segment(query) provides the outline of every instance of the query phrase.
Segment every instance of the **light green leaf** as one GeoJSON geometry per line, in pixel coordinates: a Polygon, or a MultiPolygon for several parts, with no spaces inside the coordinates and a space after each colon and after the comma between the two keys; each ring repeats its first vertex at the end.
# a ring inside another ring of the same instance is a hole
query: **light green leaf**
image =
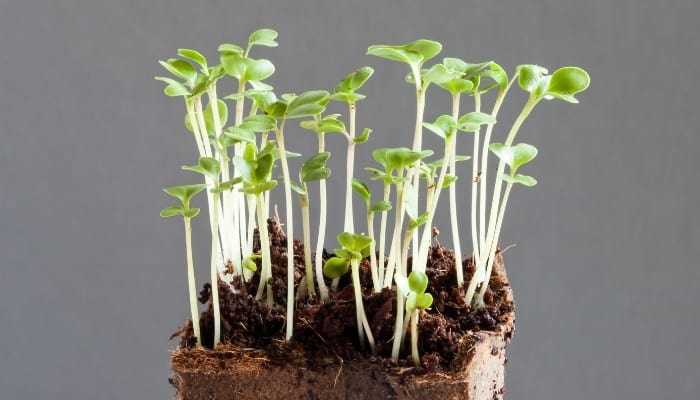
{"type": "Polygon", "coordinates": [[[316,115],[321,113],[330,99],[330,95],[327,91],[319,90],[311,90],[300,94],[289,101],[286,112],[286,118],[296,118],[316,115]]]}
{"type": "Polygon", "coordinates": [[[186,218],[190,218],[190,219],[195,217],[199,214],[200,210],[200,208],[192,208],[184,210],[183,209],[182,215],[186,218]]]}
{"type": "Polygon", "coordinates": [[[278,181],[274,180],[270,180],[268,181],[262,182],[257,185],[257,193],[261,193],[272,190],[273,189],[278,185],[278,181]]]}
{"type": "Polygon", "coordinates": [[[197,165],[189,166],[183,166],[182,169],[185,170],[202,174],[211,178],[215,181],[218,180],[221,169],[219,162],[215,159],[210,157],[200,157],[197,165]]]}
{"type": "Polygon", "coordinates": [[[303,182],[308,182],[324,180],[328,178],[331,174],[331,169],[325,167],[321,168],[308,170],[303,171],[301,178],[303,182]]]}
{"type": "Polygon", "coordinates": [[[456,181],[457,181],[458,177],[454,175],[450,175],[448,173],[445,177],[442,188],[446,188],[456,181]]]}
{"type": "Polygon", "coordinates": [[[234,44],[224,43],[226,44],[222,44],[218,47],[218,51],[223,54],[234,54],[239,56],[243,56],[244,54],[244,50],[239,46],[234,44]]]}
{"type": "Polygon", "coordinates": [[[244,118],[239,128],[249,131],[254,132],[264,132],[273,131],[277,128],[276,119],[267,115],[254,115],[244,118]]]}
{"type": "Polygon", "coordinates": [[[408,295],[407,295],[406,299],[405,308],[408,315],[416,309],[416,305],[417,293],[413,291],[409,291],[408,295]]]}
{"type": "Polygon", "coordinates": [[[413,42],[402,45],[395,46],[387,45],[374,45],[369,47],[367,51],[367,55],[373,55],[382,58],[405,63],[410,65],[414,68],[419,68],[425,62],[437,55],[442,49],[442,45],[438,42],[422,39],[413,42]]]}
{"type": "Polygon", "coordinates": [[[500,178],[509,183],[516,183],[521,184],[527,187],[531,187],[537,185],[537,180],[530,176],[519,174],[513,176],[505,174],[501,174],[500,178]]]}
{"type": "Polygon", "coordinates": [[[417,293],[424,293],[427,288],[428,284],[428,279],[427,275],[423,272],[418,271],[414,270],[409,274],[408,278],[408,282],[410,290],[417,293]]]}
{"type": "Polygon", "coordinates": [[[352,178],[352,188],[363,198],[366,203],[369,203],[371,200],[371,193],[369,187],[363,182],[356,178],[352,178]]]}
{"type": "Polygon", "coordinates": [[[290,181],[290,187],[293,191],[302,196],[307,196],[307,192],[305,188],[297,183],[292,181],[291,183],[290,181]]]}
{"type": "Polygon", "coordinates": [[[380,201],[373,204],[369,207],[369,211],[372,212],[387,212],[391,210],[392,208],[392,203],[389,201],[380,201]]]}
{"type": "Polygon", "coordinates": [[[265,181],[269,179],[274,166],[274,157],[272,153],[267,153],[263,155],[258,155],[257,163],[254,174],[254,178],[259,182],[265,181]]]}
{"type": "Polygon", "coordinates": [[[255,183],[254,176],[253,172],[255,167],[255,161],[246,161],[243,157],[239,156],[235,156],[232,160],[234,166],[243,179],[244,182],[251,184],[255,183]]]}
{"type": "Polygon", "coordinates": [[[201,68],[202,72],[206,73],[208,70],[206,58],[202,54],[195,50],[189,49],[178,49],[178,55],[184,58],[194,62],[198,64],[201,68]]]}
{"type": "Polygon", "coordinates": [[[458,122],[459,130],[466,132],[475,132],[479,131],[481,125],[488,124],[495,124],[497,120],[490,115],[485,113],[477,112],[470,112],[461,117],[458,122]]]}
{"type": "Polygon", "coordinates": [[[590,83],[590,77],[586,71],[577,67],[562,67],[553,73],[549,82],[545,95],[550,96],[572,103],[579,103],[574,95],[587,89],[590,83]]]}
{"type": "Polygon", "coordinates": [[[346,129],[345,125],[342,121],[332,118],[326,117],[319,122],[315,130],[320,133],[342,133],[342,134],[346,133],[346,129]]]}
{"type": "Polygon", "coordinates": [[[409,222],[409,229],[413,230],[425,224],[428,220],[430,215],[429,212],[425,212],[419,216],[415,219],[411,219],[409,222]]]}
{"type": "Polygon", "coordinates": [[[164,218],[173,217],[173,216],[182,215],[183,211],[184,210],[182,206],[178,205],[173,205],[163,208],[160,212],[160,216],[164,218]]]}
{"type": "Polygon", "coordinates": [[[338,257],[332,257],[327,260],[324,266],[323,271],[325,276],[332,279],[336,279],[341,277],[345,275],[348,271],[351,263],[347,259],[338,257]]]}
{"type": "Polygon", "coordinates": [[[193,66],[189,63],[183,60],[177,59],[170,59],[166,61],[159,61],[160,64],[167,70],[174,75],[180,78],[185,80],[188,86],[192,86],[197,76],[197,72],[193,66]]]}
{"type": "Polygon", "coordinates": [[[421,72],[423,84],[425,86],[430,83],[443,84],[452,80],[460,77],[459,73],[447,68],[444,64],[436,64],[428,69],[421,72]]]}
{"type": "Polygon", "coordinates": [[[195,184],[191,185],[185,185],[168,187],[163,190],[168,194],[180,200],[184,205],[188,205],[192,197],[205,189],[206,189],[206,184],[195,184]]]}
{"type": "Polygon", "coordinates": [[[220,58],[221,64],[225,72],[229,75],[239,80],[239,81],[243,80],[244,75],[248,67],[249,63],[248,59],[244,57],[236,52],[222,52],[220,58]]]}
{"type": "Polygon", "coordinates": [[[247,82],[252,81],[261,81],[271,76],[275,71],[275,67],[269,60],[265,59],[253,60],[255,59],[248,59],[246,69],[244,74],[242,80],[247,82]]]}
{"type": "Polygon", "coordinates": [[[427,123],[422,124],[428,129],[439,136],[443,138],[451,136],[456,131],[457,127],[457,123],[451,116],[447,115],[440,115],[433,124],[427,123]]]}
{"type": "MultiPolygon", "coordinates": [[[[203,116],[205,121],[205,125],[210,136],[214,136],[215,132],[213,121],[213,114],[212,105],[209,103],[203,112],[203,116]]],[[[217,98],[219,121],[219,126],[222,127],[226,124],[228,116],[228,108],[225,102],[217,98]]]]}
{"type": "Polygon", "coordinates": [[[277,47],[278,43],[274,40],[278,37],[278,32],[272,29],[263,28],[256,31],[251,34],[249,38],[248,45],[250,47],[257,45],[269,47],[277,47]]]}
{"type": "Polygon", "coordinates": [[[371,133],[372,133],[372,130],[368,128],[364,128],[361,134],[353,139],[353,142],[359,144],[364,143],[368,141],[371,133]]]}
{"type": "Polygon", "coordinates": [[[356,70],[344,77],[338,85],[334,89],[334,94],[353,94],[357,90],[362,87],[369,78],[373,75],[374,69],[368,66],[364,66],[356,70]]]}
{"type": "Polygon", "coordinates": [[[223,133],[224,137],[229,138],[231,143],[226,143],[228,147],[232,144],[240,142],[251,143],[255,144],[255,136],[254,132],[242,129],[238,127],[231,127],[226,129],[223,133]]]}
{"type": "Polygon", "coordinates": [[[164,77],[155,77],[155,79],[168,83],[164,90],[164,94],[170,97],[187,96],[191,94],[185,86],[185,85],[170,78],[164,77]]]}
{"type": "Polygon", "coordinates": [[[489,145],[489,150],[492,152],[507,165],[512,167],[514,160],[514,156],[512,147],[506,146],[502,143],[494,142],[489,145]]]}
{"type": "Polygon", "coordinates": [[[538,87],[541,83],[541,81],[545,76],[548,72],[546,68],[536,65],[524,64],[526,65],[521,65],[516,68],[518,74],[518,82],[521,88],[529,93],[533,93],[538,87]]]}
{"type": "Polygon", "coordinates": [[[514,170],[517,170],[521,166],[529,162],[534,159],[537,154],[537,149],[533,146],[526,143],[519,143],[513,146],[512,145],[513,157],[513,163],[510,167],[514,170]]]}
{"type": "Polygon", "coordinates": [[[415,307],[419,309],[425,309],[429,308],[432,304],[433,302],[433,298],[431,294],[429,293],[424,293],[416,295],[415,307]]]}
{"type": "Polygon", "coordinates": [[[247,257],[243,260],[242,264],[243,268],[253,272],[257,271],[257,265],[253,259],[253,256],[249,257],[247,257]]]}

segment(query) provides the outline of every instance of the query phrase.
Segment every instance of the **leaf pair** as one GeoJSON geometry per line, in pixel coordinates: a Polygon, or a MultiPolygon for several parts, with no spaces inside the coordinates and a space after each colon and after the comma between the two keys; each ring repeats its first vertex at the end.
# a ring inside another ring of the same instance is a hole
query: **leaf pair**
{"type": "Polygon", "coordinates": [[[334,93],[331,98],[333,100],[345,102],[349,104],[353,104],[360,100],[361,100],[367,97],[355,91],[359,90],[374,73],[374,69],[369,66],[364,66],[347,75],[334,89],[334,93]]]}
{"type": "Polygon", "coordinates": [[[343,247],[339,249],[335,249],[336,256],[327,260],[324,266],[324,275],[332,279],[339,278],[346,274],[352,261],[358,261],[368,256],[370,245],[374,239],[366,235],[349,233],[350,232],[343,232],[337,235],[338,243],[343,247]]]}
{"type": "Polygon", "coordinates": [[[442,49],[442,45],[438,42],[424,39],[420,39],[403,45],[373,45],[368,48],[367,54],[390,60],[408,64],[413,72],[419,72],[423,63],[436,56],[442,49]]]}
{"type": "Polygon", "coordinates": [[[193,185],[186,185],[169,187],[164,189],[165,192],[181,201],[182,205],[174,205],[163,208],[160,212],[160,216],[165,218],[180,215],[186,218],[194,218],[199,213],[200,209],[198,208],[190,208],[190,201],[195,195],[206,189],[206,184],[195,184],[193,185]]]}
{"type": "Polygon", "coordinates": [[[272,142],[268,142],[268,144],[259,152],[254,143],[247,143],[242,156],[234,156],[233,161],[234,165],[241,175],[243,183],[242,191],[247,194],[257,195],[270,190],[277,186],[277,181],[270,179],[271,173],[274,166],[275,157],[274,152],[275,147],[272,142]]]}
{"type": "Polygon", "coordinates": [[[412,271],[407,278],[397,273],[395,276],[395,280],[399,293],[406,297],[406,312],[409,313],[417,309],[427,309],[432,305],[433,299],[432,295],[429,293],[425,293],[428,283],[428,277],[424,272],[412,271]]]}
{"type": "Polygon", "coordinates": [[[522,65],[517,67],[518,74],[518,82],[521,88],[529,93],[536,98],[555,98],[572,103],[579,103],[574,95],[583,91],[589,86],[590,80],[588,73],[584,70],[578,67],[563,67],[558,69],[551,75],[547,75],[547,69],[537,65],[522,65]]]}
{"type": "Polygon", "coordinates": [[[507,165],[510,167],[510,174],[503,174],[499,177],[509,183],[518,183],[528,187],[536,185],[537,181],[533,177],[515,173],[519,168],[534,159],[537,154],[537,150],[534,146],[524,143],[520,143],[513,146],[507,146],[502,143],[492,143],[488,148],[507,165]]]}
{"type": "Polygon", "coordinates": [[[353,190],[361,196],[365,202],[369,212],[386,212],[391,210],[392,206],[391,202],[387,201],[381,201],[371,204],[371,192],[368,186],[363,182],[358,179],[353,178],[352,182],[352,186],[353,190]]]}

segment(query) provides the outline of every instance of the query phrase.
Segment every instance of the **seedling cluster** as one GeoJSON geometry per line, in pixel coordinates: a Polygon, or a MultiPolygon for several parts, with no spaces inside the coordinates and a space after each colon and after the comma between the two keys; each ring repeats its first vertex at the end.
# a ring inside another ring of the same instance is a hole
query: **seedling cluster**
{"type": "MultiPolygon", "coordinates": [[[[161,217],[183,216],[185,225],[187,265],[192,322],[197,343],[201,343],[191,242],[191,221],[200,211],[190,206],[193,196],[205,192],[212,238],[210,268],[213,289],[218,280],[230,280],[232,276],[247,280],[257,274],[261,275],[255,299],[276,307],[271,287],[272,268],[267,220],[270,214],[270,191],[276,189],[281,178],[285,200],[285,228],[288,241],[286,339],[293,337],[295,299],[318,296],[322,302],[330,301],[341,277],[350,271],[355,297],[359,343],[375,348],[374,338],[365,314],[360,283],[360,261],[369,259],[373,291],[396,288],[396,319],[392,356],[397,361],[405,338],[410,332],[412,357],[418,366],[418,324],[422,311],[432,305],[426,270],[433,233],[432,223],[443,191],[447,189],[457,276],[454,284],[473,307],[481,307],[495,260],[505,211],[514,185],[535,186],[535,178],[520,173],[520,169],[534,159],[538,150],[530,144],[514,142],[522,124],[541,100],[553,98],[576,104],[575,95],[589,87],[588,73],[577,67],[563,67],[551,73],[537,65],[519,65],[511,76],[495,62],[470,63],[457,58],[446,58],[428,67],[424,65],[442,51],[441,43],[422,39],[401,46],[370,45],[367,54],[408,65],[406,81],[415,88],[416,110],[412,147],[378,148],[371,152],[377,164],[363,168],[382,193],[374,197],[369,185],[355,177],[355,147],[370,140],[371,129],[356,130],[357,104],[366,97],[358,92],[374,73],[368,65],[347,74],[332,91],[317,90],[277,95],[266,81],[276,70],[270,60],[253,58],[250,52],[258,46],[277,47],[277,31],[263,28],[250,35],[247,45],[220,44],[218,64],[212,66],[198,50],[179,49],[179,57],[159,62],[172,76],[155,78],[166,83],[165,94],[185,101],[185,127],[192,133],[199,155],[198,164],[182,168],[201,175],[200,183],[166,188],[166,192],[182,203],[162,209],[161,217]],[[338,134],[347,141],[343,231],[336,235],[339,246],[330,259],[323,260],[327,210],[326,179],[332,174],[326,163],[332,155],[325,148],[326,133],[338,134]],[[288,158],[301,155],[286,150],[286,136],[302,133],[286,131],[293,120],[304,130],[317,134],[318,150],[307,157],[298,173],[298,181],[292,178],[288,158]],[[504,98],[515,83],[530,95],[501,143],[493,140],[492,135],[504,98]],[[295,236],[293,191],[297,193],[302,220],[305,277],[295,294],[293,241],[295,236]],[[432,122],[423,121],[428,88],[447,91],[452,99],[452,109],[432,122]],[[463,218],[469,220],[474,273],[466,282],[461,266],[462,255],[459,223],[463,218]],[[473,173],[462,186],[470,190],[469,217],[457,214],[467,206],[457,195],[456,163],[471,160],[473,173]],[[444,141],[438,152],[423,147],[423,132],[432,132],[444,141]],[[219,99],[216,85],[221,79],[233,80],[235,91],[219,99]],[[353,206],[353,190],[365,201],[365,215],[356,221],[353,206]],[[325,113],[330,100],[347,105],[347,116],[325,113]],[[311,220],[319,221],[315,252],[312,254],[311,220]],[[468,96],[474,99],[474,110],[462,113],[461,99],[468,96]],[[487,111],[481,101],[486,92],[495,92],[493,104],[487,111]],[[310,199],[308,185],[319,183],[319,199],[310,199]],[[471,136],[471,146],[458,143],[458,137],[465,133],[471,136]],[[261,250],[254,253],[253,239],[258,230],[261,250]],[[499,161],[494,168],[489,165],[490,153],[499,161]],[[375,231],[375,214],[379,214],[379,231],[375,231]],[[464,148],[471,149],[466,156],[457,152],[464,148]],[[273,179],[279,166],[282,177],[273,179]],[[410,251],[412,269],[407,270],[410,251]],[[333,281],[328,288],[324,276],[333,281]]],[[[215,344],[221,342],[218,290],[212,290],[215,344]]]]}

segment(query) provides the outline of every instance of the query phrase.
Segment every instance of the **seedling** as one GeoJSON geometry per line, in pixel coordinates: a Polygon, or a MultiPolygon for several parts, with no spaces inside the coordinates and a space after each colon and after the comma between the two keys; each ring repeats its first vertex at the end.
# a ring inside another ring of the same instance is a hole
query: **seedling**
{"type": "Polygon", "coordinates": [[[206,185],[202,184],[179,186],[166,188],[165,192],[181,201],[181,205],[177,205],[169,206],[161,210],[160,216],[165,218],[180,215],[184,218],[188,284],[191,318],[197,346],[201,345],[201,338],[199,320],[199,315],[197,301],[197,290],[196,286],[192,248],[192,236],[191,220],[199,213],[200,209],[190,207],[191,199],[198,193],[206,189],[206,185]]]}
{"type": "Polygon", "coordinates": [[[375,350],[375,342],[364,310],[362,292],[359,271],[360,260],[368,256],[370,246],[373,241],[371,237],[360,234],[354,234],[347,232],[343,232],[337,235],[338,242],[342,248],[335,249],[336,257],[330,258],[326,263],[324,267],[324,272],[330,279],[338,279],[347,273],[349,264],[351,270],[355,301],[358,333],[360,343],[364,348],[364,341],[366,336],[373,354],[375,350]]]}
{"type": "Polygon", "coordinates": [[[365,315],[359,277],[360,261],[368,257],[374,292],[397,287],[393,358],[398,361],[402,343],[409,325],[413,360],[419,366],[418,331],[420,313],[432,304],[426,272],[433,234],[432,222],[439,208],[442,190],[449,188],[449,203],[456,272],[456,287],[474,309],[482,306],[497,252],[505,211],[514,185],[533,186],[537,180],[518,171],[538,153],[532,145],[514,142],[523,122],[543,99],[557,99],[576,104],[576,95],[589,87],[589,74],[577,67],[562,67],[550,75],[544,67],[527,64],[518,66],[510,78],[503,67],[491,61],[475,63],[448,57],[433,65],[425,66],[443,50],[440,43],[422,39],[402,45],[377,45],[368,47],[367,54],[406,64],[410,68],[405,80],[414,87],[416,96],[415,123],[411,147],[376,148],[372,154],[379,167],[364,168],[381,186],[381,199],[373,203],[372,188],[355,177],[356,144],[369,141],[371,130],[366,128],[356,135],[356,106],[365,96],[358,92],[375,72],[367,65],[345,76],[332,92],[314,90],[277,96],[265,81],[276,71],[270,60],[250,57],[256,46],[277,47],[277,31],[263,28],[250,35],[246,47],[228,43],[218,46],[220,64],[212,65],[199,51],[178,49],[178,57],[160,62],[172,77],[156,77],[165,84],[164,94],[185,99],[185,126],[193,135],[198,154],[198,164],[183,168],[204,175],[204,184],[169,187],[165,190],[183,204],[162,209],[162,217],[181,215],[185,221],[190,309],[196,341],[201,343],[191,243],[191,220],[200,210],[189,205],[193,196],[205,188],[212,239],[210,265],[214,319],[214,344],[220,341],[218,285],[224,270],[248,280],[255,272],[261,275],[255,298],[276,308],[270,283],[272,275],[270,243],[267,222],[270,212],[269,193],[278,184],[272,177],[276,160],[280,161],[284,183],[287,249],[286,340],[292,338],[295,308],[293,189],[299,194],[303,228],[305,280],[299,291],[315,296],[315,277],[322,302],[333,301],[323,275],[333,279],[332,291],[336,289],[340,277],[351,270],[360,343],[368,342],[374,353],[374,339],[365,315]],[[347,141],[343,232],[336,236],[341,247],[335,250],[336,256],[323,262],[327,207],[326,180],[331,172],[325,165],[331,154],[325,150],[325,133],[343,134],[347,141]],[[317,133],[318,148],[301,167],[298,184],[292,181],[288,159],[296,154],[286,149],[285,122],[302,118],[301,127],[317,133]],[[458,186],[470,187],[470,232],[475,272],[466,283],[463,275],[458,191],[458,186]],[[502,142],[492,140],[498,113],[514,83],[530,95],[502,142]],[[432,83],[451,94],[452,106],[430,124],[424,121],[427,89],[432,83]],[[311,212],[308,182],[318,181],[320,190],[318,235],[313,265],[311,249],[311,212]],[[368,235],[356,234],[351,193],[353,189],[364,199],[368,235]],[[427,160],[434,152],[423,148],[423,130],[431,131],[443,139],[444,146],[438,159],[427,160]],[[330,99],[348,105],[347,127],[338,115],[323,115],[330,99]],[[456,163],[472,158],[472,176],[466,180],[456,177],[456,163]],[[219,80],[234,79],[234,92],[221,98],[216,91],[219,80]],[[460,132],[472,134],[471,154],[465,156],[457,139],[460,132]],[[496,92],[491,111],[483,111],[482,96],[491,89],[496,92]],[[474,98],[474,111],[463,113],[461,99],[465,94],[474,98]],[[260,234],[261,253],[253,253],[254,230],[260,234]],[[379,233],[374,230],[374,213],[381,213],[379,233]],[[494,172],[489,167],[489,157],[499,158],[494,172]],[[387,233],[392,213],[394,228],[387,233]],[[408,275],[409,257],[413,267],[408,275]]]}

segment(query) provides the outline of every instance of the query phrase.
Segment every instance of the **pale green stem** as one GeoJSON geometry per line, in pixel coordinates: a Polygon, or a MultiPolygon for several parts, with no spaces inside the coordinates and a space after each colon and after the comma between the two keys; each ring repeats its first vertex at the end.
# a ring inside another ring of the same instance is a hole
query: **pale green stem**
{"type": "Polygon", "coordinates": [[[187,113],[193,132],[193,136],[194,136],[200,157],[204,157],[206,154],[202,140],[199,130],[195,113],[193,101],[189,98],[186,102],[187,113]]]}
{"type": "MultiPolygon", "coordinates": [[[[379,254],[378,271],[378,275],[380,282],[380,288],[384,286],[384,274],[386,258],[385,250],[386,240],[386,231],[388,215],[388,211],[382,211],[380,226],[379,254]]],[[[391,185],[387,183],[384,183],[383,201],[388,202],[390,195],[390,189],[391,185]]]]}
{"type": "MultiPolygon", "coordinates": [[[[234,241],[234,250],[236,250],[235,256],[239,257],[235,261],[239,264],[241,264],[243,256],[242,252],[248,248],[252,249],[253,236],[248,236],[246,231],[247,223],[245,205],[249,202],[249,198],[239,191],[234,191],[231,197],[232,205],[232,212],[236,223],[233,227],[232,234],[234,241]]],[[[245,110],[245,98],[241,95],[245,90],[245,82],[239,82],[237,90],[238,97],[235,105],[234,122],[235,126],[239,126],[242,122],[245,110]]],[[[244,149],[244,145],[240,143],[234,144],[234,154],[241,156],[244,149]]],[[[241,176],[238,171],[234,171],[233,179],[241,176]]],[[[250,214],[247,218],[254,219],[254,215],[250,214]]]]}
{"type": "MultiPolygon", "coordinates": [[[[391,287],[393,280],[394,272],[396,268],[396,264],[400,263],[401,243],[401,232],[404,214],[404,197],[403,182],[399,182],[397,185],[397,190],[395,208],[395,222],[387,265],[384,280],[384,287],[388,288],[391,287]]],[[[400,179],[403,174],[403,170],[399,170],[397,175],[400,179]]]]}
{"type": "Polygon", "coordinates": [[[362,348],[364,348],[364,341],[365,335],[369,343],[373,354],[375,351],[375,343],[372,332],[369,325],[364,308],[359,273],[359,265],[360,261],[354,258],[351,262],[352,275],[356,310],[357,323],[359,339],[362,348]]]}
{"type": "MultiPolygon", "coordinates": [[[[486,239],[486,246],[482,247],[488,251],[492,246],[496,248],[497,244],[494,241],[498,234],[496,224],[497,218],[500,208],[500,202],[502,187],[502,179],[499,178],[504,171],[505,167],[505,162],[500,160],[497,169],[493,195],[491,203],[491,209],[488,227],[489,227],[486,239]]],[[[514,122],[511,128],[504,144],[506,147],[511,145],[520,127],[529,114],[537,103],[538,99],[531,97],[525,105],[519,115],[514,122]]],[[[483,285],[487,285],[490,278],[490,271],[487,271],[487,264],[494,261],[482,256],[481,262],[481,266],[476,268],[481,270],[485,273],[481,277],[481,281],[483,285]]]]}
{"type": "Polygon", "coordinates": [[[311,233],[309,213],[308,191],[306,183],[303,184],[307,194],[301,195],[299,197],[301,207],[303,231],[304,250],[305,270],[307,289],[307,295],[311,297],[315,296],[314,277],[313,272],[311,250],[311,233]]]}
{"type": "Polygon", "coordinates": [[[512,187],[512,183],[507,183],[501,208],[496,223],[496,235],[491,244],[491,248],[489,250],[489,255],[487,269],[485,274],[486,278],[480,288],[475,301],[475,304],[479,305],[483,305],[483,300],[489,281],[495,259],[495,254],[497,249],[497,245],[500,235],[502,223],[506,207],[512,187]]]}
{"type": "MultiPolygon", "coordinates": [[[[322,301],[326,302],[329,300],[328,289],[324,281],[323,268],[323,261],[322,257],[323,253],[323,244],[325,239],[326,219],[327,210],[326,187],[325,179],[319,181],[320,200],[318,236],[315,254],[315,262],[316,276],[318,283],[320,296],[322,301]]],[[[319,153],[325,151],[324,133],[318,133],[319,153]]]]}
{"type": "Polygon", "coordinates": [[[356,143],[354,142],[355,136],[356,104],[350,102],[349,107],[349,128],[348,143],[346,165],[346,186],[345,209],[344,230],[345,232],[354,233],[354,221],[352,195],[352,182],[354,166],[354,155],[356,143]]]}
{"type": "Polygon", "coordinates": [[[415,367],[420,367],[421,363],[420,362],[420,356],[418,350],[418,327],[419,313],[419,309],[415,309],[411,314],[411,344],[412,356],[414,363],[415,367]]]}
{"type": "Polygon", "coordinates": [[[374,239],[374,213],[368,209],[370,205],[368,202],[367,224],[368,228],[367,234],[373,239],[370,245],[370,254],[369,254],[371,274],[375,293],[381,291],[378,272],[377,262],[376,247],[376,243],[374,239]]]}
{"type": "MultiPolygon", "coordinates": [[[[214,215],[213,219],[214,223],[212,229],[211,280],[212,300],[214,324],[214,338],[213,343],[215,347],[220,341],[220,327],[221,323],[219,298],[218,283],[218,279],[219,275],[217,265],[217,256],[220,252],[217,239],[218,229],[219,207],[214,207],[213,211],[214,215]]],[[[218,193],[213,194],[215,204],[219,203],[218,193]]]]}
{"type": "MultiPolygon", "coordinates": [[[[458,219],[456,201],[456,184],[453,183],[449,188],[449,194],[451,230],[452,231],[454,255],[458,289],[461,290],[464,280],[463,274],[460,238],[458,228],[458,219]]],[[[455,121],[459,118],[460,101],[461,97],[459,93],[452,94],[452,116],[455,121]]],[[[455,137],[455,148],[450,159],[450,172],[456,176],[456,161],[457,137],[455,137]]],[[[473,236],[473,243],[476,243],[476,238],[473,236]]],[[[472,197],[472,203],[474,202],[474,194],[472,197]]],[[[472,204],[472,208],[474,210],[474,204],[472,204]]]]}
{"type": "MultiPolygon", "coordinates": [[[[413,146],[411,151],[422,151],[422,146],[423,121],[424,117],[426,88],[420,87],[420,73],[413,72],[416,79],[416,114],[413,146]]],[[[415,198],[415,204],[419,205],[420,181],[420,160],[417,160],[413,168],[409,171],[408,175],[411,179],[415,190],[414,194],[415,198]]],[[[418,258],[419,243],[418,230],[415,230],[412,242],[412,257],[414,261],[418,258]]]]}
{"type": "Polygon", "coordinates": [[[287,318],[286,332],[285,339],[290,340],[293,334],[294,318],[294,254],[293,215],[291,187],[291,182],[283,134],[284,124],[284,119],[276,132],[277,141],[283,173],[285,192],[286,225],[287,233],[287,253],[288,257],[287,270],[287,310],[286,314],[287,318]]]}
{"type": "Polygon", "coordinates": [[[428,254],[432,237],[432,223],[437,207],[442,189],[445,179],[447,169],[454,150],[454,146],[456,138],[456,131],[452,135],[446,138],[445,152],[440,169],[437,183],[433,185],[433,195],[427,205],[428,211],[428,218],[422,233],[419,251],[417,259],[414,259],[413,270],[421,272],[425,271],[427,262],[428,254]]]}
{"type": "Polygon", "coordinates": [[[267,226],[266,217],[264,213],[263,198],[261,194],[257,194],[256,197],[258,226],[261,244],[262,262],[260,275],[260,281],[256,295],[256,300],[261,300],[264,292],[267,291],[267,305],[272,306],[274,301],[273,300],[271,287],[268,282],[271,275],[271,260],[269,234],[267,226]]]}
{"type": "MultiPolygon", "coordinates": [[[[405,299],[403,294],[399,292],[397,287],[397,307],[394,336],[394,341],[392,347],[392,357],[395,362],[398,361],[399,355],[405,332],[404,313],[405,303],[405,299]]],[[[407,229],[404,236],[402,253],[401,258],[401,265],[397,273],[402,276],[408,276],[407,271],[407,266],[406,262],[408,255],[408,251],[414,229],[407,229]]]]}
{"type": "Polygon", "coordinates": [[[184,217],[186,243],[187,265],[188,286],[189,292],[190,309],[193,328],[197,347],[201,346],[201,339],[199,315],[197,299],[197,292],[192,251],[191,224],[191,218],[184,217]]]}

